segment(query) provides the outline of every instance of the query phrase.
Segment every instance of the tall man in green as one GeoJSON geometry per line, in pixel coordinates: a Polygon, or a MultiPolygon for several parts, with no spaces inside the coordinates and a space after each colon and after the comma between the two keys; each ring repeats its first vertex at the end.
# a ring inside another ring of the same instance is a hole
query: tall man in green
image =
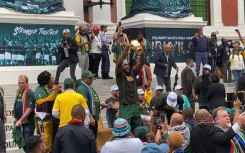
{"type": "Polygon", "coordinates": [[[76,84],[77,90],[77,92],[81,94],[87,100],[87,104],[89,108],[90,113],[92,114],[93,118],[90,118],[90,122],[89,129],[91,129],[93,132],[95,136],[95,138],[97,138],[98,126],[99,117],[100,109],[100,100],[98,95],[92,86],[93,81],[95,74],[92,74],[91,71],[87,70],[84,70],[82,74],[81,79],[77,80],[76,84]]]}
{"type": "Polygon", "coordinates": [[[124,60],[131,46],[132,45],[127,45],[121,55],[120,55],[116,64],[116,70],[115,68],[116,76],[116,81],[119,88],[119,100],[120,104],[119,113],[120,118],[122,118],[126,119],[131,126],[132,127],[132,131],[137,127],[141,125],[141,118],[139,110],[139,106],[137,103],[138,97],[136,83],[136,77],[137,75],[141,70],[144,64],[145,56],[143,52],[140,56],[140,62],[138,62],[130,71],[130,67],[128,62],[124,60]]]}

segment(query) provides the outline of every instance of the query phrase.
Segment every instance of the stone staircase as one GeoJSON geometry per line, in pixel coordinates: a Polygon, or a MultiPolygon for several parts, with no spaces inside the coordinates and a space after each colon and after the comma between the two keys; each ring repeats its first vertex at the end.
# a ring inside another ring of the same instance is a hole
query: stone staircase
{"type": "MultiPolygon", "coordinates": [[[[19,147],[13,142],[12,138],[12,134],[13,124],[14,118],[11,116],[15,98],[16,90],[18,87],[18,85],[16,84],[12,84],[10,85],[3,85],[2,87],[4,88],[6,101],[7,105],[7,118],[8,120],[6,124],[5,123],[6,136],[6,140],[7,152],[10,153],[23,153],[23,151],[17,148],[19,147]]],[[[98,94],[100,99],[102,103],[104,103],[106,99],[110,97],[110,87],[115,84],[116,84],[116,80],[114,79],[110,80],[95,80],[93,84],[93,86],[98,94]]],[[[104,127],[108,127],[105,114],[106,110],[104,108],[101,112],[101,114],[103,125],[104,127]]],[[[229,84],[225,84],[227,92],[233,92],[234,90],[234,83],[227,83],[229,84]]],[[[34,90],[39,85],[35,83],[31,83],[33,84],[30,84],[30,88],[34,90]]],[[[157,85],[155,77],[154,79],[153,77],[152,88],[154,92],[154,87],[157,85]]],[[[173,77],[171,83],[173,86],[174,80],[174,78],[173,77]]],[[[178,81],[178,84],[180,84],[180,78],[178,81]]]]}

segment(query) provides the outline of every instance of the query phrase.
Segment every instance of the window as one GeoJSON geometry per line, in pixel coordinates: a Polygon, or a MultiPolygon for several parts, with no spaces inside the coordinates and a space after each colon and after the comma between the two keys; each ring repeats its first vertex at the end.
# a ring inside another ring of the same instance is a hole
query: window
{"type": "Polygon", "coordinates": [[[208,25],[210,25],[210,0],[190,0],[190,4],[192,8],[192,13],[197,17],[202,17],[204,21],[208,21],[208,25]]]}

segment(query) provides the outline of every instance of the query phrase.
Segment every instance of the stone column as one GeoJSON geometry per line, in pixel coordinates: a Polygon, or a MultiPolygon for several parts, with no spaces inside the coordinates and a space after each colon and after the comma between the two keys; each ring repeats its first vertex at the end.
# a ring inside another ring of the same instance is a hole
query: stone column
{"type": "Polygon", "coordinates": [[[125,0],[116,0],[117,2],[117,22],[119,22],[122,18],[126,16],[126,7],[125,0]]]}
{"type": "Polygon", "coordinates": [[[222,17],[222,7],[221,0],[210,0],[210,5],[211,21],[211,25],[214,26],[223,26],[222,17]]]}
{"type": "Polygon", "coordinates": [[[75,16],[79,16],[80,18],[78,24],[82,24],[85,23],[84,20],[84,15],[83,4],[83,0],[64,0],[63,3],[63,5],[67,12],[68,11],[73,11],[75,16]]]}
{"type": "Polygon", "coordinates": [[[244,0],[238,0],[238,26],[244,26],[245,24],[244,9],[245,9],[244,6],[244,0]]]}
{"type": "MultiPolygon", "coordinates": [[[[114,24],[111,21],[111,6],[108,4],[104,4],[104,6],[103,4],[101,9],[100,6],[101,5],[92,6],[94,7],[89,8],[89,19],[92,21],[93,25],[102,25],[102,24],[110,26],[114,24]]],[[[109,2],[111,1],[109,0],[104,0],[102,1],[110,3],[109,2]]],[[[92,2],[98,2],[98,0],[92,0],[92,2]]]]}

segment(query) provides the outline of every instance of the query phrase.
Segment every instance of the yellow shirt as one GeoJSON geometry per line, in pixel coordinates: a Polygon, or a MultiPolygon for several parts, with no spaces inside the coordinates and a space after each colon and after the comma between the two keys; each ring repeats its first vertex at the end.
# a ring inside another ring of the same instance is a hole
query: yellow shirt
{"type": "Polygon", "coordinates": [[[71,111],[74,105],[79,104],[80,104],[85,108],[83,109],[88,109],[87,102],[86,104],[86,100],[81,94],[74,92],[76,91],[71,90],[67,90],[67,91],[63,93],[58,95],[56,98],[53,108],[53,110],[58,111],[60,116],[60,123],[59,127],[61,127],[67,125],[70,120],[72,119],[71,115],[71,111]]]}
{"type": "MultiPolygon", "coordinates": [[[[75,39],[77,43],[81,43],[81,42],[85,43],[88,42],[87,38],[85,36],[81,36],[78,32],[75,36],[75,39]]],[[[89,50],[89,45],[87,44],[85,44],[86,52],[90,51],[89,50]]],[[[82,47],[81,49],[79,46],[78,51],[82,51],[82,47]]]]}

